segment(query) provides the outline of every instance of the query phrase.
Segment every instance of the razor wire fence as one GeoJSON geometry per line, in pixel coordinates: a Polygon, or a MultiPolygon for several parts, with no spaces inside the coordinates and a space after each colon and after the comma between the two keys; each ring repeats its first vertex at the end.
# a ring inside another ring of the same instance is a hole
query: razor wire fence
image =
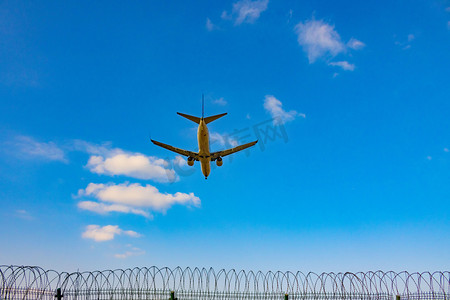
{"type": "Polygon", "coordinates": [[[211,268],[161,268],[155,267],[68,273],[28,266],[10,266],[2,265],[0,269],[0,300],[33,299],[63,299],[67,300],[76,299],[106,299],[176,299],[180,300],[203,299],[231,300],[238,299],[258,299],[331,300],[342,300],[346,299],[367,300],[450,300],[450,272],[424,272],[420,273],[396,272],[384,272],[332,273],[274,272],[223,270],[216,271],[211,268]]]}

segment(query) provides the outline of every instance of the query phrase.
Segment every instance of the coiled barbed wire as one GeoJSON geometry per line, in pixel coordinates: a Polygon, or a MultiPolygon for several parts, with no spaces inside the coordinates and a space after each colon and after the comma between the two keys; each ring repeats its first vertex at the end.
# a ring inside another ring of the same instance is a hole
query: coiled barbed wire
{"type": "Polygon", "coordinates": [[[386,299],[391,300],[398,295],[401,299],[428,300],[434,299],[445,300],[450,299],[450,272],[427,272],[417,273],[399,272],[384,272],[332,273],[274,272],[223,270],[216,271],[211,268],[166,268],[151,267],[68,273],[28,266],[11,266],[1,265],[0,270],[0,299],[54,299],[56,290],[60,288],[65,299],[169,299],[172,290],[179,300],[188,299],[283,299],[287,293],[290,299],[386,299]]]}

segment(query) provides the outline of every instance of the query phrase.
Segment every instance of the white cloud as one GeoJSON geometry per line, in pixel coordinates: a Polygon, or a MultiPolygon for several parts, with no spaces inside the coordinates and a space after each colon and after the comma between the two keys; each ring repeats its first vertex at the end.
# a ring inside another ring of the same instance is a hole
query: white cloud
{"type": "MultiPolygon", "coordinates": [[[[173,194],[159,192],[157,188],[148,184],[144,186],[137,183],[131,184],[127,183],[119,184],[100,184],[90,183],[86,188],[79,191],[78,196],[91,196],[103,202],[118,204],[131,208],[141,207],[142,208],[148,208],[157,211],[164,212],[172,206],[176,204],[191,206],[200,206],[201,200],[192,193],[185,193],[177,192],[173,194]]],[[[119,207],[114,211],[118,211],[119,207]]],[[[88,206],[84,204],[86,208],[88,206]]]]}
{"type": "Polygon", "coordinates": [[[310,63],[314,62],[320,57],[330,55],[333,57],[340,53],[345,52],[346,48],[341,39],[339,34],[334,30],[334,26],[328,24],[321,20],[313,20],[298,23],[295,28],[298,38],[298,43],[302,46],[308,57],[310,63]]]}
{"type": "Polygon", "coordinates": [[[260,14],[266,10],[268,5],[269,0],[258,0],[254,1],[246,0],[243,0],[233,3],[232,13],[230,16],[225,10],[220,17],[223,19],[231,19],[235,18],[235,25],[239,25],[243,23],[254,23],[260,16],[260,14]]]}
{"type": "Polygon", "coordinates": [[[450,150],[448,148],[444,148],[444,152],[449,152],[450,150]]]}
{"type": "Polygon", "coordinates": [[[273,96],[271,95],[266,95],[265,98],[264,103],[263,105],[266,111],[268,111],[274,120],[274,124],[282,124],[293,120],[298,116],[305,118],[305,114],[296,112],[295,110],[292,110],[288,112],[283,109],[281,101],[280,101],[273,96]]]}
{"type": "Polygon", "coordinates": [[[227,105],[227,101],[222,97],[217,99],[216,99],[212,101],[213,103],[218,105],[223,106],[227,105]]]}
{"type": "Polygon", "coordinates": [[[80,201],[77,206],[81,209],[91,211],[100,214],[105,215],[111,212],[129,213],[143,216],[147,218],[152,218],[152,216],[147,212],[143,210],[130,207],[125,205],[115,204],[109,204],[101,203],[90,201],[80,201]]]}
{"type": "Polygon", "coordinates": [[[427,160],[432,160],[432,157],[431,156],[427,156],[427,160]]]}
{"type": "Polygon", "coordinates": [[[24,136],[17,136],[13,141],[9,143],[13,148],[19,155],[29,159],[40,159],[48,161],[58,161],[66,163],[68,162],[65,152],[58,146],[53,142],[39,142],[34,139],[30,137],[24,136]]]}
{"type": "Polygon", "coordinates": [[[447,28],[450,29],[450,21],[448,21],[447,24],[447,28]]]}
{"type": "Polygon", "coordinates": [[[174,170],[169,169],[169,162],[163,159],[151,156],[147,156],[139,153],[129,153],[124,152],[120,153],[116,153],[108,157],[94,155],[90,157],[86,166],[92,173],[103,174],[112,176],[117,175],[123,175],[139,179],[152,180],[159,182],[172,182],[179,179],[174,170]]]}
{"type": "Polygon", "coordinates": [[[333,66],[337,66],[342,68],[343,70],[352,71],[355,69],[355,65],[350,63],[346,61],[340,61],[336,62],[331,62],[327,65],[333,66]]]}
{"type": "MultiPolygon", "coordinates": [[[[344,43],[333,25],[328,24],[322,20],[317,20],[313,19],[298,23],[295,27],[298,42],[302,47],[308,58],[310,64],[314,63],[317,59],[322,58],[328,59],[347,52],[350,49],[359,50],[365,47],[364,43],[352,37],[347,43],[344,43]]],[[[350,66],[355,66],[348,63],[347,67],[350,66]]],[[[344,68],[344,65],[337,65],[340,66],[344,68]]],[[[329,65],[335,65],[330,63],[329,65]]]]}
{"type": "Polygon", "coordinates": [[[92,173],[102,174],[111,176],[120,175],[141,179],[152,180],[159,182],[173,182],[179,180],[174,170],[170,169],[170,163],[163,159],[153,156],[147,156],[143,154],[130,152],[117,148],[112,148],[110,143],[106,143],[101,145],[97,145],[79,140],[73,141],[73,148],[76,150],[86,152],[91,155],[86,166],[92,173]]]}
{"type": "MultiPolygon", "coordinates": [[[[201,200],[193,194],[177,193],[171,194],[161,193],[154,187],[150,185],[131,184],[127,183],[121,184],[98,184],[90,183],[86,189],[79,190],[77,197],[93,197],[101,201],[89,201],[85,200],[78,203],[78,208],[104,215],[114,212],[140,215],[150,219],[154,217],[147,210],[164,212],[174,204],[193,205],[198,206],[201,200]]],[[[110,143],[98,145],[78,140],[73,142],[72,148],[76,150],[86,152],[91,155],[86,166],[91,172],[110,176],[121,175],[142,179],[149,179],[160,182],[172,182],[179,179],[178,174],[187,174],[180,166],[186,166],[186,161],[179,155],[170,161],[138,153],[131,153],[118,148],[112,148],[110,143]]],[[[191,167],[188,172],[195,171],[191,167]]]]}
{"type": "Polygon", "coordinates": [[[357,39],[351,38],[347,43],[347,47],[348,47],[355,50],[359,50],[365,47],[365,44],[357,39]]]}
{"type": "Polygon", "coordinates": [[[414,40],[415,38],[416,37],[412,34],[409,34],[407,37],[407,41],[410,42],[414,40]]]}
{"type": "Polygon", "coordinates": [[[209,18],[207,18],[206,23],[206,28],[208,31],[212,31],[218,28],[217,27],[214,23],[213,25],[212,21],[209,18]]]}
{"type": "Polygon", "coordinates": [[[141,235],[134,231],[129,230],[127,231],[120,229],[118,225],[108,225],[101,227],[98,225],[86,225],[86,230],[82,233],[82,237],[86,239],[91,239],[97,242],[101,242],[111,240],[117,235],[126,235],[132,237],[140,237],[141,235]]]}
{"type": "Polygon", "coordinates": [[[181,167],[185,167],[187,164],[187,163],[186,159],[181,156],[180,157],[179,155],[175,157],[172,161],[173,164],[181,168],[181,167]]]}

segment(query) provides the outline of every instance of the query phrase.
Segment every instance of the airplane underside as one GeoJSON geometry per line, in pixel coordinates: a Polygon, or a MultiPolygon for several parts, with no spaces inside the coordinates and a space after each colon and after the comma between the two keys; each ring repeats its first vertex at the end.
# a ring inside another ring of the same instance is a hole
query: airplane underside
{"type": "Polygon", "coordinates": [[[209,134],[207,124],[227,114],[225,113],[204,118],[203,115],[203,105],[202,107],[202,116],[201,118],[181,113],[176,113],[198,124],[197,138],[198,142],[199,151],[197,152],[190,151],[174,147],[157,141],[150,140],[156,145],[187,157],[187,163],[189,166],[193,166],[195,161],[200,161],[202,172],[206,180],[209,175],[211,170],[211,161],[216,161],[217,166],[222,166],[223,162],[223,157],[232,154],[250,147],[256,144],[259,141],[255,141],[242,145],[225,150],[210,153],[209,134]]]}

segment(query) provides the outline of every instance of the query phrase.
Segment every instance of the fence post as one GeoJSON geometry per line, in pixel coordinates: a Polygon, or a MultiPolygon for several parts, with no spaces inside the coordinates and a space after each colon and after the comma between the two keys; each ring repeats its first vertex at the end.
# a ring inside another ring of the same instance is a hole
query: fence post
{"type": "Polygon", "coordinates": [[[400,300],[401,296],[400,298],[400,295],[396,295],[396,300],[400,300]]]}
{"type": "Polygon", "coordinates": [[[289,297],[288,294],[285,294],[284,300],[288,300],[289,297]]]}
{"type": "Polygon", "coordinates": [[[175,294],[174,291],[171,291],[170,294],[170,300],[178,300],[178,298],[175,298],[175,294]]]}
{"type": "Polygon", "coordinates": [[[57,298],[57,300],[61,300],[63,297],[63,295],[61,291],[61,288],[58,288],[56,292],[55,298],[57,298]]]}

